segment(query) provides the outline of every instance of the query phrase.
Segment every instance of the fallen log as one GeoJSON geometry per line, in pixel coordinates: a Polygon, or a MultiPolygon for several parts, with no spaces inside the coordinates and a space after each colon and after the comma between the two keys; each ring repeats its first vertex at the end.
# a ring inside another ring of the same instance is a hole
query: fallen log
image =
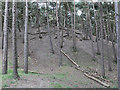
{"type": "MultiPolygon", "coordinates": [[[[85,72],[83,72],[85,71],[79,68],[80,66],[74,61],[62,50],[61,51],[63,54],[64,55],[76,66],[78,67],[75,67],[76,69],[81,71],[81,73],[82,71],[84,75],[90,79],[94,80],[95,81],[103,86],[108,88],[109,87],[111,86],[101,81],[95,77],[94,77],[90,75],[85,72]]],[[[105,79],[104,78],[104,80],[105,80],[105,79]]]]}
{"type": "Polygon", "coordinates": [[[80,66],[74,61],[62,50],[61,51],[72,63],[78,67],[80,66]]]}
{"type": "MultiPolygon", "coordinates": [[[[39,34],[38,32],[36,33],[27,33],[30,35],[34,35],[39,34]]],[[[40,32],[40,34],[46,34],[48,33],[46,32],[40,32]]]]}
{"type": "Polygon", "coordinates": [[[109,87],[111,86],[107,84],[94,77],[86,73],[84,73],[85,76],[97,82],[105,87],[109,87]]]}

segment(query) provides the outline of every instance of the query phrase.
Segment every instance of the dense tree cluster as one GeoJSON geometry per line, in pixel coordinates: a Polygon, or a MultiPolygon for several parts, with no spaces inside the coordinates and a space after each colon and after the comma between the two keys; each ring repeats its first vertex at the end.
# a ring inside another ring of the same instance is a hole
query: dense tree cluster
{"type": "MultiPolygon", "coordinates": [[[[13,66],[14,78],[18,78],[19,76],[18,77],[17,66],[18,68],[17,55],[16,35],[18,30],[19,32],[24,31],[24,41],[23,39],[24,47],[24,69],[25,73],[28,73],[28,57],[29,53],[28,32],[28,27],[30,26],[34,27],[38,29],[39,37],[41,40],[42,38],[41,33],[40,26],[44,26],[47,25],[48,32],[51,51],[54,55],[54,50],[53,43],[51,38],[51,34],[49,30],[50,26],[51,27],[57,26],[57,34],[59,55],[60,62],[59,64],[61,67],[62,63],[62,60],[61,49],[63,46],[63,27],[67,32],[67,36],[71,36],[70,35],[72,31],[73,43],[73,48],[76,52],[76,43],[77,45],[76,38],[76,34],[75,30],[78,29],[83,35],[82,39],[85,40],[91,40],[91,47],[93,55],[92,55],[94,60],[96,58],[95,54],[101,55],[102,74],[103,78],[105,76],[104,61],[104,39],[107,43],[112,42],[112,47],[114,55],[114,60],[117,64],[118,68],[118,78],[119,88],[120,86],[120,2],[75,2],[75,0],[72,2],[58,2],[60,3],[54,2],[49,2],[49,1],[44,3],[40,2],[26,2],[16,2],[15,4],[15,0],[12,1],[14,2],[8,2],[8,0],[6,0],[6,1],[2,3],[2,33],[2,39],[3,57],[2,72],[3,74],[7,74],[7,69],[8,51],[8,36],[12,31],[12,37],[13,57],[13,66]],[[94,43],[93,37],[95,36],[97,44],[97,49],[95,52],[93,41],[94,43]],[[117,44],[117,50],[115,47],[116,42],[117,44]],[[101,45],[101,50],[100,48],[101,45]]],[[[108,60],[108,70],[111,71],[112,69],[110,60],[108,60]]],[[[108,49],[108,53],[109,55],[109,51],[108,49]]]]}

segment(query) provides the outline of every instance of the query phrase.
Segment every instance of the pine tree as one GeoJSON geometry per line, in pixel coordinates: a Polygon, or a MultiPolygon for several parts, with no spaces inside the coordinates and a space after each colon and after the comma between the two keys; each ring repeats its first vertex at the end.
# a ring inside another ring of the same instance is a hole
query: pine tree
{"type": "Polygon", "coordinates": [[[28,1],[26,0],[26,4],[25,17],[25,26],[24,39],[24,71],[27,75],[28,71],[28,1]]]}
{"type": "Polygon", "coordinates": [[[48,29],[47,27],[48,31],[49,39],[51,49],[51,53],[54,54],[54,52],[52,40],[50,31],[49,24],[49,17],[48,10],[49,2],[48,0],[48,5],[46,2],[47,6],[46,14],[47,18],[47,23],[48,29]]]}
{"type": "Polygon", "coordinates": [[[3,29],[4,33],[4,40],[3,44],[4,42],[3,47],[3,55],[2,68],[2,74],[7,74],[7,70],[8,66],[7,68],[8,60],[8,31],[7,27],[8,21],[7,19],[8,15],[8,0],[6,0],[5,3],[5,10],[4,21],[4,25],[3,29]]]}
{"type": "Polygon", "coordinates": [[[115,8],[115,12],[116,18],[115,17],[116,21],[116,25],[117,39],[117,63],[118,77],[118,86],[119,90],[120,90],[120,2],[115,1],[115,6],[114,4],[115,8]]]}
{"type": "Polygon", "coordinates": [[[100,14],[100,24],[101,36],[101,56],[102,68],[102,76],[105,77],[105,73],[104,62],[104,49],[103,36],[103,24],[102,23],[103,19],[102,14],[103,16],[102,12],[103,14],[102,8],[102,4],[103,3],[99,2],[100,14]]]}
{"type": "Polygon", "coordinates": [[[62,56],[60,43],[60,33],[59,24],[58,20],[59,22],[58,17],[58,4],[57,0],[56,1],[56,14],[57,26],[57,38],[58,36],[57,40],[58,38],[58,43],[59,55],[60,63],[59,61],[59,66],[63,65],[62,64],[62,56]]]}
{"type": "Polygon", "coordinates": [[[12,49],[13,53],[13,73],[14,79],[16,79],[20,76],[18,76],[17,65],[17,43],[16,30],[16,23],[15,25],[16,18],[15,20],[16,16],[15,17],[16,13],[16,7],[15,0],[13,0],[12,6],[13,4],[12,11],[12,47],[13,51],[12,49]]]}

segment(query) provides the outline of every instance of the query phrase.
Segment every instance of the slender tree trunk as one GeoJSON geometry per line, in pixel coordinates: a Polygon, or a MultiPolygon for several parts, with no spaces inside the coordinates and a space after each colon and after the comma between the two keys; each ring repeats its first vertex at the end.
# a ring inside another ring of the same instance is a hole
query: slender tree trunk
{"type": "Polygon", "coordinates": [[[21,32],[20,23],[21,22],[17,21],[18,25],[18,29],[20,33],[21,32]]]}
{"type": "Polygon", "coordinates": [[[3,52],[4,42],[4,30],[2,33],[2,50],[3,52]]]}
{"type": "Polygon", "coordinates": [[[94,3],[92,3],[93,5],[94,14],[95,20],[95,24],[96,30],[96,34],[97,46],[97,54],[100,54],[99,44],[98,35],[98,26],[96,14],[95,9],[94,3]]]}
{"type": "Polygon", "coordinates": [[[109,53],[110,52],[108,42],[109,44],[109,36],[108,38],[109,31],[108,33],[109,29],[108,20],[107,21],[107,46],[108,52],[107,50],[108,54],[108,71],[112,71],[111,62],[110,58],[109,53]]]}
{"type": "Polygon", "coordinates": [[[110,33],[110,39],[112,42],[112,47],[114,56],[114,60],[117,64],[117,59],[115,46],[113,34],[114,34],[112,29],[111,26],[111,22],[109,21],[110,33]]]}
{"type": "MultiPolygon", "coordinates": [[[[1,24],[0,29],[0,37],[2,37],[2,8],[0,5],[0,26],[1,24]]],[[[1,2],[0,4],[1,5],[1,2]]],[[[1,48],[1,47],[0,46],[0,48],[1,48]]]]}
{"type": "MultiPolygon", "coordinates": [[[[68,3],[64,3],[65,9],[65,27],[68,28],[68,14],[67,9],[68,11],[67,4],[68,3]]],[[[67,36],[69,36],[69,29],[65,29],[67,30],[67,36]]]]}
{"type": "Polygon", "coordinates": [[[3,34],[2,25],[2,2],[0,2],[0,41],[1,41],[0,45],[0,49],[2,49],[2,32],[3,34]]]}
{"type": "Polygon", "coordinates": [[[75,21],[76,23],[75,18],[76,14],[75,5],[75,0],[74,1],[74,24],[73,37],[73,49],[76,51],[77,50],[76,45],[76,41],[75,28],[75,21]]]}
{"type": "Polygon", "coordinates": [[[36,12],[37,21],[36,21],[39,34],[39,38],[42,38],[40,31],[39,24],[39,10],[38,1],[37,3],[37,14],[36,12]]]}
{"type": "Polygon", "coordinates": [[[101,56],[102,68],[102,76],[105,77],[105,73],[104,62],[104,49],[103,36],[103,26],[102,21],[103,19],[102,14],[103,16],[102,12],[103,13],[102,9],[102,5],[101,4],[103,3],[99,2],[100,14],[100,23],[101,35],[101,56]]]}
{"type": "Polygon", "coordinates": [[[107,34],[106,29],[107,31],[106,27],[105,22],[106,24],[105,19],[103,19],[103,23],[104,31],[104,37],[107,42],[107,34]]]}
{"type": "Polygon", "coordinates": [[[120,90],[120,0],[119,2],[115,1],[115,9],[116,21],[116,25],[117,39],[117,63],[118,77],[118,86],[119,90],[120,90]]]}
{"type": "Polygon", "coordinates": [[[28,4],[27,0],[26,0],[26,4],[25,17],[25,26],[24,39],[24,71],[27,75],[28,71],[28,4]]]}
{"type": "Polygon", "coordinates": [[[74,1],[74,24],[73,21],[73,15],[69,5],[68,3],[69,12],[70,10],[71,20],[71,25],[72,31],[73,43],[73,48],[75,52],[77,50],[76,45],[76,41],[75,28],[75,12],[76,14],[75,7],[75,0],[74,1]]]}
{"type": "Polygon", "coordinates": [[[62,27],[61,30],[62,28],[61,40],[61,48],[63,48],[63,44],[64,40],[63,39],[63,25],[62,27]]]}
{"type": "Polygon", "coordinates": [[[58,15],[58,7],[57,0],[56,1],[56,14],[57,26],[57,38],[58,36],[57,40],[58,38],[58,43],[59,55],[60,63],[59,61],[59,66],[63,65],[62,64],[62,56],[60,44],[60,32],[59,28],[58,15]]]}
{"type": "Polygon", "coordinates": [[[95,56],[94,47],[93,40],[93,36],[92,32],[93,34],[92,29],[91,21],[89,8],[89,3],[88,6],[88,14],[89,26],[90,26],[89,29],[91,36],[90,34],[91,40],[92,53],[94,55],[92,55],[94,60],[95,60],[95,56]]]}
{"type": "Polygon", "coordinates": [[[65,20],[65,15],[64,18],[64,29],[66,25],[65,20]]]}
{"type": "Polygon", "coordinates": [[[84,39],[88,40],[89,32],[88,28],[89,30],[88,24],[89,26],[88,18],[88,14],[87,12],[86,21],[86,32],[85,30],[86,34],[86,38],[84,39]]]}
{"type": "MultiPolygon", "coordinates": [[[[23,37],[22,42],[24,45],[24,35],[25,31],[24,30],[25,26],[23,24],[23,34],[22,38],[23,37]]],[[[25,21],[25,8],[23,7],[23,19],[22,17],[23,21],[25,21]]],[[[23,2],[23,6],[24,6],[25,6],[25,2],[23,2]]],[[[26,22],[24,22],[24,23],[25,23],[26,22]]]]}
{"type": "Polygon", "coordinates": [[[8,31],[7,27],[8,21],[7,19],[8,15],[8,0],[6,0],[5,3],[5,9],[4,22],[4,28],[3,26],[4,34],[4,42],[3,51],[3,55],[2,68],[2,74],[7,74],[7,70],[8,66],[7,68],[8,60],[8,31]]]}
{"type": "Polygon", "coordinates": [[[51,35],[49,25],[49,17],[48,10],[49,2],[48,0],[48,5],[46,2],[47,6],[46,4],[47,8],[46,13],[47,17],[47,21],[48,29],[49,40],[51,49],[51,53],[54,54],[53,44],[51,39],[51,35]]]}
{"type": "Polygon", "coordinates": [[[13,73],[14,79],[17,79],[18,77],[17,64],[17,40],[16,37],[17,39],[16,34],[16,28],[15,27],[16,23],[15,25],[16,18],[15,20],[16,16],[15,18],[16,11],[15,7],[16,9],[15,0],[13,0],[12,6],[13,4],[12,11],[12,47],[13,51],[12,49],[13,53],[13,73]]]}
{"type": "Polygon", "coordinates": [[[61,48],[63,48],[63,41],[64,43],[63,36],[63,23],[62,25],[63,21],[62,13],[61,6],[62,4],[60,2],[60,8],[59,6],[60,11],[59,9],[60,15],[60,20],[61,32],[62,32],[61,35],[61,48]]]}

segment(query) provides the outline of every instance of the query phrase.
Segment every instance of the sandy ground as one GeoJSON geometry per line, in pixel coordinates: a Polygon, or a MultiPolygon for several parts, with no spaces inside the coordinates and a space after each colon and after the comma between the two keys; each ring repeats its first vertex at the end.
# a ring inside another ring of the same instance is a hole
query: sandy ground
{"type": "MultiPolygon", "coordinates": [[[[62,56],[63,64],[63,66],[62,67],[58,67],[59,63],[58,51],[56,47],[55,49],[55,44],[57,41],[58,40],[54,39],[54,36],[52,35],[53,46],[54,45],[55,54],[51,54],[50,51],[49,40],[48,35],[44,34],[43,33],[43,38],[41,39],[38,38],[38,35],[29,35],[29,49],[30,53],[29,60],[29,70],[37,72],[43,74],[37,75],[33,75],[21,76],[21,79],[15,83],[13,84],[9,84],[8,88],[9,87],[22,88],[26,87],[37,88],[49,87],[48,88],[58,87],[67,88],[71,87],[74,88],[100,88],[104,86],[102,86],[94,81],[84,76],[83,73],[75,69],[74,67],[68,59],[64,56],[62,56]]],[[[78,63],[83,70],[88,71],[90,72],[95,71],[100,74],[101,74],[101,66],[97,61],[97,60],[94,61],[91,56],[92,53],[91,48],[90,42],[89,40],[85,41],[79,41],[79,39],[77,39],[77,46],[78,50],[77,52],[73,52],[72,49],[72,39],[66,38],[64,38],[64,45],[63,49],[74,61],[78,63]]],[[[23,68],[24,67],[24,63],[23,57],[24,59],[23,51],[24,47],[22,41],[23,40],[22,33],[18,35],[17,34],[18,43],[17,41],[18,52],[19,68],[23,68]]],[[[113,62],[112,66],[113,70],[114,71],[110,72],[107,69],[107,58],[105,59],[106,77],[114,83],[110,83],[111,87],[117,87],[115,82],[117,81],[116,76],[117,78],[117,73],[116,66],[113,62]]],[[[10,51],[11,52],[12,52],[11,47],[11,39],[9,39],[9,60],[12,64],[12,59],[10,51]]],[[[30,34],[31,33],[34,33],[38,30],[34,29],[29,29],[30,34]]],[[[109,57],[111,57],[111,61],[113,60],[113,56],[111,52],[110,54],[109,52],[109,57]]],[[[105,58],[108,54],[105,49],[105,58]]],[[[96,43],[94,43],[95,48],[96,50],[96,43]]],[[[112,51],[111,47],[108,48],[113,52],[112,51]]],[[[52,28],[50,29],[54,31],[52,28]]],[[[97,57],[100,58],[100,56],[97,57]]],[[[12,68],[12,66],[9,67],[12,68]]]]}

